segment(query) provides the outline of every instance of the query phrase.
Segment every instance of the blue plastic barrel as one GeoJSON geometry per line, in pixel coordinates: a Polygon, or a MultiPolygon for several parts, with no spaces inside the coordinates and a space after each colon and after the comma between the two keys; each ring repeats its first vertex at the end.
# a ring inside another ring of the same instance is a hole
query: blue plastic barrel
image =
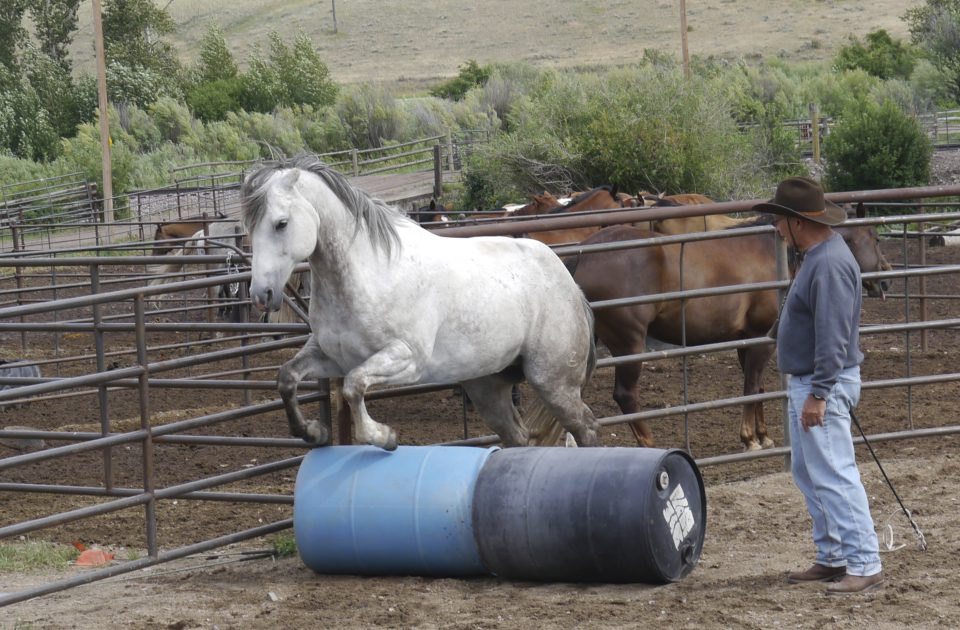
{"type": "Polygon", "coordinates": [[[373,575],[395,574],[436,576],[488,575],[480,559],[474,537],[471,518],[474,487],[479,470],[495,448],[420,446],[401,446],[392,452],[369,446],[331,446],[314,449],[307,454],[299,469],[295,487],[294,528],[297,547],[304,563],[318,573],[373,575]]]}
{"type": "Polygon", "coordinates": [[[684,451],[640,448],[513,448],[495,452],[487,461],[477,478],[473,504],[473,525],[482,561],[492,573],[508,579],[580,582],[661,583],[680,580],[696,566],[702,549],[706,522],[706,501],[702,477],[693,460],[684,451]]]}

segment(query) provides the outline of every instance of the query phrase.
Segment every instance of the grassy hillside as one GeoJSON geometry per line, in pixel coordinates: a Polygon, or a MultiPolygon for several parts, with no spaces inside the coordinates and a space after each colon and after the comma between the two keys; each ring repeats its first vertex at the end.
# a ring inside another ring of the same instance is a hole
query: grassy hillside
{"type": "MultiPolygon", "coordinates": [[[[172,41],[186,63],[195,57],[200,39],[211,23],[220,25],[238,61],[245,60],[254,44],[265,44],[270,29],[291,37],[300,28],[312,38],[337,82],[377,81],[396,85],[455,75],[458,65],[469,58],[484,63],[499,61],[522,61],[558,67],[629,63],[642,55],[645,47],[680,56],[678,0],[488,0],[481,2],[462,0],[422,0],[398,2],[379,0],[342,0],[336,3],[338,32],[334,34],[330,0],[169,0],[168,10],[179,28],[172,41]]],[[[850,33],[860,36],[881,27],[898,37],[909,36],[901,17],[908,8],[922,3],[915,0],[687,0],[689,50],[692,55],[729,57],[782,55],[792,60],[829,59],[850,33]]],[[[79,68],[93,72],[92,13],[90,0],[84,0],[80,9],[80,27],[73,46],[79,68]]],[[[166,6],[168,0],[156,0],[158,6],[166,6]]]]}

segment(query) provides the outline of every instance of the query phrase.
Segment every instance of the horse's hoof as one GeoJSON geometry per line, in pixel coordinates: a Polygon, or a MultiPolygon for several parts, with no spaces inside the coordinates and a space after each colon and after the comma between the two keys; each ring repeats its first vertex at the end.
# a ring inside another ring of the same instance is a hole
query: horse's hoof
{"type": "Polygon", "coordinates": [[[331,438],[330,434],[326,427],[318,422],[314,421],[307,424],[304,430],[304,434],[302,437],[307,443],[313,446],[324,446],[329,445],[331,438]]]}
{"type": "Polygon", "coordinates": [[[747,452],[761,450],[762,448],[758,441],[754,441],[747,442],[744,446],[744,451],[747,452]]]}
{"type": "Polygon", "coordinates": [[[762,442],[762,448],[765,449],[771,448],[775,446],[775,444],[773,440],[768,437],[765,437],[762,442]]]}
{"type": "Polygon", "coordinates": [[[382,447],[385,451],[395,451],[398,445],[396,433],[393,429],[389,429],[389,435],[385,443],[382,447]]]}

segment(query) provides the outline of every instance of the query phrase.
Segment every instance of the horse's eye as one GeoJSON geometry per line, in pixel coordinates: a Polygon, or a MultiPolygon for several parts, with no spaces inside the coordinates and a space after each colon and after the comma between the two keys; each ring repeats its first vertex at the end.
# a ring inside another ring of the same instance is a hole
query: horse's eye
{"type": "Polygon", "coordinates": [[[281,219],[283,220],[278,221],[275,228],[277,231],[281,231],[285,229],[287,227],[288,221],[285,219],[281,219]]]}

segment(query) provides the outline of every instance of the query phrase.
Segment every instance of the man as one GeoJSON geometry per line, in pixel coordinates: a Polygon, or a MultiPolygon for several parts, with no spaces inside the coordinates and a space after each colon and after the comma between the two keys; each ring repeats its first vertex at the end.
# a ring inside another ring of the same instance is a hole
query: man
{"type": "Polygon", "coordinates": [[[825,200],[822,188],[813,179],[798,177],[781,182],[772,201],[754,206],[754,210],[777,214],[775,226],[779,235],[800,254],[802,262],[788,293],[777,327],[778,368],[789,377],[788,398],[793,479],[803,494],[812,520],[816,557],[812,568],[788,574],[788,583],[834,582],[825,590],[828,595],[853,594],[875,589],[883,583],[877,536],[870,513],[867,497],[857,468],[850,426],[850,411],[859,401],[861,353],[858,342],[861,302],[861,279],[858,264],[840,235],[831,228],[846,221],[845,210],[825,200]]]}

